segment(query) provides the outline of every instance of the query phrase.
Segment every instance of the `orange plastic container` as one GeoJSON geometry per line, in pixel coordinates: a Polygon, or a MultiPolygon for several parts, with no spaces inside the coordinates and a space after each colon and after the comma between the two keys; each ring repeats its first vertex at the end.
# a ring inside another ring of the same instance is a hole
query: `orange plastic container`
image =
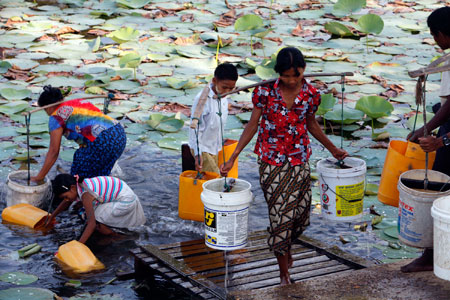
{"type": "MultiPolygon", "coordinates": [[[[390,142],[386,156],[380,182],[378,194],[378,200],[385,204],[398,207],[399,199],[399,192],[397,188],[399,178],[402,173],[409,170],[418,169],[425,169],[425,153],[418,144],[407,141],[398,140],[394,140],[390,142]]],[[[432,168],[435,158],[436,152],[429,152],[428,170],[432,168]]]]}
{"type": "MultiPolygon", "coordinates": [[[[219,151],[218,156],[218,161],[219,167],[224,163],[223,156],[223,152],[225,152],[225,160],[227,160],[230,158],[238,143],[238,141],[229,139],[227,139],[224,144],[224,145],[223,149],[219,151]]],[[[234,163],[234,164],[232,168],[229,172],[227,177],[238,178],[238,158],[234,163]]]]}
{"type": "Polygon", "coordinates": [[[63,269],[76,273],[84,273],[104,269],[105,267],[96,257],[90,250],[86,245],[75,240],[74,240],[60,246],[55,256],[58,262],[62,265],[63,269]]]}
{"type": "Polygon", "coordinates": [[[47,214],[47,212],[32,205],[27,203],[21,203],[7,207],[3,210],[1,215],[4,222],[20,225],[23,225],[35,229],[41,227],[45,221],[47,214]]]}
{"type": "Polygon", "coordinates": [[[204,207],[202,202],[200,196],[203,190],[202,186],[204,182],[212,179],[219,178],[219,174],[212,172],[204,172],[204,175],[202,179],[195,179],[197,171],[188,170],[181,173],[179,177],[179,200],[178,213],[180,218],[187,220],[201,221],[202,223],[204,220],[204,207]]]}

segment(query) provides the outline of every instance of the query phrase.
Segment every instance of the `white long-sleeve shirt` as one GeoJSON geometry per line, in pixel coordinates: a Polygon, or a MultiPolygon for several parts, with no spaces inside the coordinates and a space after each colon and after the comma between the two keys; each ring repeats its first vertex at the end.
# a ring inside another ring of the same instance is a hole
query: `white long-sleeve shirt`
{"type": "MultiPolygon", "coordinates": [[[[198,129],[198,140],[200,153],[205,152],[215,155],[222,149],[222,138],[223,132],[221,132],[220,118],[218,114],[219,110],[219,100],[214,98],[215,94],[212,88],[212,84],[209,85],[210,90],[201,117],[199,118],[198,129]]],[[[228,97],[226,97],[221,99],[222,126],[225,127],[226,122],[228,115],[228,97]]],[[[197,146],[197,141],[194,129],[190,128],[189,131],[189,147],[194,150],[195,155],[198,155],[197,146]]],[[[195,98],[191,110],[191,122],[201,94],[200,91],[195,98]]]]}
{"type": "MultiPolygon", "coordinates": [[[[447,95],[448,97],[450,94],[450,71],[444,71],[446,72],[442,72],[441,83],[439,93],[440,98],[441,96],[441,104],[443,105],[447,99],[447,95]]],[[[450,60],[446,60],[446,65],[450,64],[450,60]]]]}

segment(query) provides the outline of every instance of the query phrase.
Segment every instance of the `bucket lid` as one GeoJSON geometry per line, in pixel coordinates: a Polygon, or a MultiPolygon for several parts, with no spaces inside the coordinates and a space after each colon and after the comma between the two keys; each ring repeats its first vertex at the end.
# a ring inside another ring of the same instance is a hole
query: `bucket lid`
{"type": "Polygon", "coordinates": [[[328,158],[320,160],[317,165],[317,172],[322,173],[337,175],[352,174],[356,175],[355,172],[363,171],[364,173],[366,170],[366,164],[364,160],[357,158],[352,157],[348,157],[344,159],[344,164],[348,168],[342,168],[337,165],[338,160],[334,158],[328,158]]]}

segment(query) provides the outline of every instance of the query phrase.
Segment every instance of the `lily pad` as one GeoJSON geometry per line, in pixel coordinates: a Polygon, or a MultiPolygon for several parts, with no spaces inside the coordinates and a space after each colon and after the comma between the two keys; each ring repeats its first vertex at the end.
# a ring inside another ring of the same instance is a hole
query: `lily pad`
{"type": "Polygon", "coordinates": [[[51,291],[47,289],[39,288],[35,288],[25,287],[23,288],[13,288],[2,290],[0,292],[0,300],[54,300],[55,294],[51,291]]]}
{"type": "Polygon", "coordinates": [[[240,31],[254,30],[255,29],[260,28],[263,26],[263,22],[262,18],[256,15],[252,14],[248,14],[241,17],[237,19],[234,25],[235,30],[240,31]]]}
{"type": "Polygon", "coordinates": [[[0,95],[5,98],[9,100],[19,100],[27,98],[31,95],[31,91],[27,89],[19,89],[9,88],[5,88],[0,90],[0,95]]]}
{"type": "Polygon", "coordinates": [[[325,114],[333,108],[336,102],[336,98],[334,97],[332,93],[328,93],[330,94],[325,94],[321,95],[321,102],[316,113],[316,115],[320,115],[321,116],[325,114]]]}
{"type": "Polygon", "coordinates": [[[376,119],[382,117],[389,116],[394,109],[391,103],[385,99],[381,97],[377,96],[363,96],[357,101],[355,108],[365,113],[369,118],[376,119]]]}
{"type": "Polygon", "coordinates": [[[338,22],[327,22],[324,27],[327,31],[334,35],[342,37],[346,37],[355,36],[351,30],[350,29],[350,28],[345,25],[338,22]]]}
{"type": "Polygon", "coordinates": [[[129,8],[137,9],[142,7],[146,5],[152,1],[150,0],[116,0],[117,3],[129,8]]]}
{"type": "Polygon", "coordinates": [[[122,43],[130,41],[135,40],[139,37],[140,34],[139,31],[131,27],[126,27],[112,32],[107,36],[109,37],[113,40],[118,43],[122,43]]]}
{"type": "Polygon", "coordinates": [[[365,33],[380,34],[382,31],[384,27],[384,23],[382,19],[378,15],[372,14],[366,14],[359,18],[357,23],[358,27],[359,30],[365,33]]]}
{"type": "Polygon", "coordinates": [[[38,280],[38,277],[34,275],[28,274],[26,274],[22,272],[7,272],[9,273],[5,273],[0,276],[0,280],[5,282],[12,283],[18,285],[25,285],[30,284],[38,280]]]}
{"type": "MultiPolygon", "coordinates": [[[[344,107],[343,122],[346,125],[351,124],[356,122],[362,120],[364,113],[358,110],[349,108],[348,107],[344,107]]],[[[324,115],[325,119],[331,121],[335,123],[341,123],[342,115],[341,117],[342,111],[342,109],[340,105],[338,105],[333,108],[333,110],[329,111],[324,115]]]]}
{"type": "Polygon", "coordinates": [[[181,147],[182,142],[180,140],[170,137],[166,137],[168,138],[163,138],[157,142],[157,145],[161,148],[169,149],[178,151],[181,147]]]}
{"type": "Polygon", "coordinates": [[[367,183],[366,186],[365,191],[365,195],[376,195],[378,194],[378,190],[379,186],[376,184],[371,183],[367,183]]]}
{"type": "Polygon", "coordinates": [[[366,4],[366,0],[339,0],[333,7],[333,13],[337,16],[344,16],[357,12],[363,8],[366,4]]]}
{"type": "Polygon", "coordinates": [[[174,89],[190,89],[195,87],[199,84],[189,79],[184,79],[172,77],[166,79],[167,84],[174,89]]]}
{"type": "Polygon", "coordinates": [[[123,56],[119,59],[119,66],[122,68],[128,67],[129,68],[137,68],[139,65],[141,61],[141,57],[138,53],[134,52],[133,53],[129,53],[123,56]]]}
{"type": "Polygon", "coordinates": [[[383,230],[384,234],[385,234],[390,237],[398,239],[398,226],[391,226],[393,227],[389,227],[383,230]]]}
{"type": "Polygon", "coordinates": [[[25,110],[29,107],[29,104],[27,102],[18,100],[20,101],[13,101],[3,105],[0,105],[0,113],[2,113],[8,115],[17,114],[15,113],[21,112],[25,110]]]}
{"type": "Polygon", "coordinates": [[[269,79],[274,78],[278,75],[277,74],[273,68],[266,67],[259,65],[257,67],[256,65],[255,71],[257,76],[262,79],[265,80],[269,79]]]}
{"type": "Polygon", "coordinates": [[[6,73],[8,70],[8,69],[12,67],[12,66],[9,62],[5,61],[1,61],[0,64],[0,74],[6,73]]]}

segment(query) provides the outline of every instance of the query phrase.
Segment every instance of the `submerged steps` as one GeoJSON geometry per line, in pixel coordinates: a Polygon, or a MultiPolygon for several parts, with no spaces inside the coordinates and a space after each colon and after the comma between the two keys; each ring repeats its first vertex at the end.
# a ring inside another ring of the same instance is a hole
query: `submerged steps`
{"type": "MultiPolygon", "coordinates": [[[[213,249],[206,246],[203,239],[155,246],[151,245],[142,246],[131,251],[135,258],[136,273],[145,275],[158,274],[196,299],[226,299],[227,293],[232,291],[265,289],[279,286],[279,273],[277,261],[267,244],[267,231],[258,231],[249,234],[248,243],[245,248],[228,252],[213,249]],[[225,275],[228,268],[228,276],[225,275]],[[227,276],[229,281],[225,282],[227,276]]],[[[345,253],[339,250],[307,237],[301,237],[292,249],[294,264],[290,270],[291,278],[296,282],[339,273],[345,273],[371,265],[372,263],[345,253]]]]}

